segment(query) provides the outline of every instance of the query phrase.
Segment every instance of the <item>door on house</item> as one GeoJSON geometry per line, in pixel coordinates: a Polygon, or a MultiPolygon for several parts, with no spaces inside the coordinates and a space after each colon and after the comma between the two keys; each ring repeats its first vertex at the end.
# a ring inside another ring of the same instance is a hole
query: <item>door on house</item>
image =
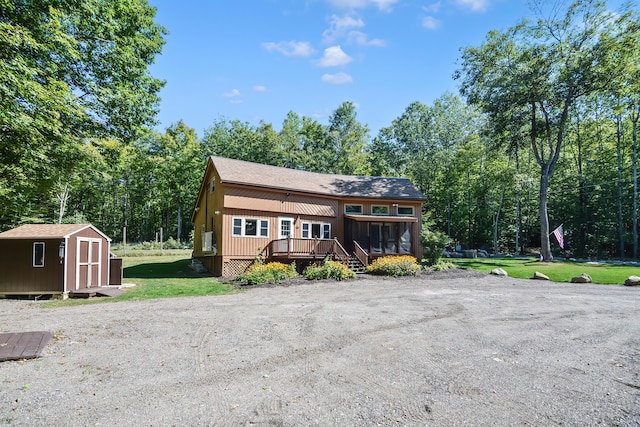
{"type": "Polygon", "coordinates": [[[101,249],[101,241],[97,239],[85,239],[79,238],[77,245],[76,289],[87,288],[101,286],[100,280],[101,274],[101,265],[100,261],[101,249]]]}

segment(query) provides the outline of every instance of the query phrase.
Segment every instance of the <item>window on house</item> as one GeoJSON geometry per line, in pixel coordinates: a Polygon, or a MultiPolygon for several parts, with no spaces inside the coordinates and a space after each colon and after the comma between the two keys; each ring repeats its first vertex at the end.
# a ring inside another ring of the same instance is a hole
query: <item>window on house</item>
{"type": "Polygon", "coordinates": [[[240,218],[234,218],[233,221],[233,236],[242,236],[242,219],[240,218]]]}
{"type": "Polygon", "coordinates": [[[302,223],[302,238],[309,239],[331,239],[331,228],[330,224],[326,223],[302,223]]]}
{"type": "Polygon", "coordinates": [[[371,209],[372,215],[389,215],[389,206],[387,205],[373,205],[371,209]]]}
{"type": "Polygon", "coordinates": [[[294,222],[293,218],[279,218],[279,231],[278,235],[280,239],[286,238],[293,237],[293,222],[294,222]]]}
{"type": "Polygon", "coordinates": [[[33,242],[33,267],[44,267],[45,257],[45,242],[33,242]]]}
{"type": "Polygon", "coordinates": [[[243,236],[264,237],[268,237],[269,233],[268,220],[249,219],[239,218],[233,218],[233,236],[243,236]]]}
{"type": "Polygon", "coordinates": [[[414,207],[412,206],[398,206],[398,215],[401,216],[414,216],[414,207]]]}
{"type": "Polygon", "coordinates": [[[261,237],[268,237],[269,233],[268,232],[268,221],[266,220],[260,220],[260,233],[259,233],[261,237]]]}
{"type": "Polygon", "coordinates": [[[362,214],[363,212],[363,205],[359,204],[345,204],[344,207],[344,213],[347,214],[362,214]]]}

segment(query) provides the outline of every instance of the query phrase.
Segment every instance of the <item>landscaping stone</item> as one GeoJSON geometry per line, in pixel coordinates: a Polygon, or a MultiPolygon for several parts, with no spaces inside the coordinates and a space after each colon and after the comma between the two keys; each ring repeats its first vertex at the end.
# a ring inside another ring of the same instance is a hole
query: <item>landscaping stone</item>
{"type": "Polygon", "coordinates": [[[584,273],[583,273],[579,276],[574,277],[571,279],[571,283],[592,283],[592,279],[588,274],[584,273]]]}
{"type": "Polygon", "coordinates": [[[550,280],[548,276],[544,274],[537,271],[535,273],[534,271],[533,279],[540,280],[550,280]]]}
{"type": "Polygon", "coordinates": [[[498,276],[503,276],[508,277],[508,274],[504,269],[500,268],[496,268],[492,270],[491,270],[490,274],[498,276]]]}
{"type": "Polygon", "coordinates": [[[640,277],[636,276],[629,276],[627,280],[625,281],[624,285],[629,286],[640,286],[640,277]]]}

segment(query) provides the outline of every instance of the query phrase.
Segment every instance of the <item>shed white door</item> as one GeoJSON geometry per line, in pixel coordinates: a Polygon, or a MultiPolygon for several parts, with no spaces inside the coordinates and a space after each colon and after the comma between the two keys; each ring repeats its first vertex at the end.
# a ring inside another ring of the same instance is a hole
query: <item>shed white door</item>
{"type": "Polygon", "coordinates": [[[98,239],[82,238],[78,238],[77,243],[77,248],[76,257],[77,261],[76,268],[76,289],[95,287],[103,285],[100,281],[102,268],[101,262],[102,240],[98,239]]]}

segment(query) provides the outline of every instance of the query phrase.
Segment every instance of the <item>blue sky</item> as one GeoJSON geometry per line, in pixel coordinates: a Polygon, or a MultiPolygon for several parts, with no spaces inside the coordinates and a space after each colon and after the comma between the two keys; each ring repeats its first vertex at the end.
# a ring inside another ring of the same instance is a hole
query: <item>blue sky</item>
{"type": "Polygon", "coordinates": [[[458,87],[452,76],[460,56],[460,47],[481,44],[490,29],[504,30],[530,14],[526,1],[500,0],[442,0],[438,1],[398,0],[259,0],[253,1],[197,0],[148,0],[157,10],[156,21],[169,30],[163,52],[151,69],[153,76],[167,81],[161,93],[162,99],[158,130],[162,130],[181,119],[202,137],[205,129],[221,118],[246,122],[257,126],[262,119],[279,131],[289,110],[327,125],[329,116],[344,100],[355,103],[358,121],[369,126],[371,138],[375,137],[380,129],[388,126],[414,101],[430,104],[448,90],[458,94],[458,87]]]}

